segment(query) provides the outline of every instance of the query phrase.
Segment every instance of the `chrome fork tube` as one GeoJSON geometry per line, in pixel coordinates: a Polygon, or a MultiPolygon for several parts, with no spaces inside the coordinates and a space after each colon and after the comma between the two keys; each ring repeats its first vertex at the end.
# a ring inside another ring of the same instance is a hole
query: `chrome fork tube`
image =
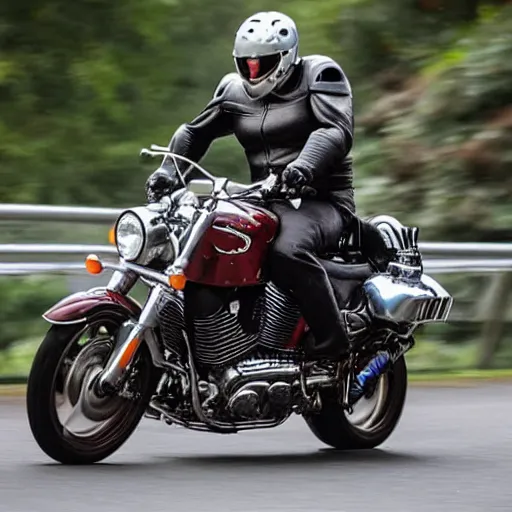
{"type": "Polygon", "coordinates": [[[172,267],[179,269],[185,269],[195,248],[210,224],[211,212],[204,210],[201,214],[193,226],[187,241],[181,252],[172,265],[172,267]]]}
{"type": "Polygon", "coordinates": [[[123,295],[127,295],[135,285],[139,277],[135,272],[128,270],[123,272],[116,270],[111,277],[107,286],[107,290],[115,292],[123,295]]]}
{"type": "MultiPolygon", "coordinates": [[[[141,313],[138,323],[134,325],[128,336],[124,339],[118,339],[115,347],[104,369],[101,373],[98,382],[99,390],[111,390],[117,388],[131,363],[147,331],[157,325],[157,317],[156,306],[161,295],[162,291],[162,287],[158,285],[153,288],[141,313]]],[[[150,341],[155,340],[152,337],[150,341]]]]}

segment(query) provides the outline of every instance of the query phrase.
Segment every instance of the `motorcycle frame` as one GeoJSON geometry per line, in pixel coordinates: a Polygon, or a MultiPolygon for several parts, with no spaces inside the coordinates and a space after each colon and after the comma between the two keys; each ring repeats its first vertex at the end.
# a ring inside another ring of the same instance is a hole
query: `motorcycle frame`
{"type": "MultiPolygon", "coordinates": [[[[212,187],[201,196],[207,200],[199,210],[199,217],[187,232],[187,240],[171,265],[162,273],[120,258],[119,263],[103,262],[96,258],[102,270],[109,269],[114,271],[108,285],[72,295],[61,301],[43,315],[48,322],[54,324],[72,324],[85,323],[99,309],[109,308],[123,311],[135,324],[126,338],[116,340],[113,350],[103,370],[98,377],[96,389],[99,394],[115,393],[119,390],[131,368],[134,359],[142,343],[146,343],[155,367],[185,375],[189,379],[193,409],[199,422],[184,422],[152,401],[151,406],[171,421],[191,429],[221,433],[235,433],[241,430],[276,427],[290,416],[292,411],[278,420],[262,420],[232,423],[216,421],[206,416],[201,405],[197,374],[188,332],[182,331],[186,346],[188,369],[165,360],[160,341],[154,331],[158,325],[157,305],[163,293],[183,294],[181,290],[175,290],[170,283],[170,276],[183,273],[193,252],[209,224],[210,217],[219,199],[226,201],[248,198],[254,192],[261,188],[262,182],[246,185],[233,183],[234,189],[232,194],[228,193],[227,187],[229,180],[225,178],[215,178],[195,162],[170,152],[167,148],[153,145],[151,150],[143,149],[140,154],[155,156],[171,156],[181,180],[186,186],[185,177],[191,169],[196,168],[212,183],[212,187]],[[128,295],[139,279],[151,289],[145,304],[141,306],[128,295]],[[191,166],[183,175],[179,170],[176,160],[184,161],[191,166]]],[[[306,404],[315,407],[314,398],[307,393],[309,383],[319,387],[339,385],[347,379],[344,385],[345,390],[344,405],[348,404],[347,394],[351,375],[350,360],[338,364],[335,378],[306,377],[306,369],[302,365],[299,383],[306,404]]],[[[305,331],[305,323],[300,321],[289,345],[299,343],[305,331]]]]}

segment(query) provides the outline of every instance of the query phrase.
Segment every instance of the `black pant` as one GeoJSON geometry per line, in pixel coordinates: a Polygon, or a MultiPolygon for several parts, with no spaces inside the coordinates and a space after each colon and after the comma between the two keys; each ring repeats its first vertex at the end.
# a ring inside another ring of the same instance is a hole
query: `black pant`
{"type": "MultiPolygon", "coordinates": [[[[319,358],[338,355],[348,348],[343,323],[332,286],[326,272],[314,255],[335,251],[339,244],[342,233],[350,216],[343,213],[333,202],[314,199],[303,199],[298,210],[288,203],[274,203],[271,208],[280,217],[280,230],[274,244],[270,259],[270,278],[280,288],[290,291],[297,302],[306,322],[311,330],[315,340],[315,347],[307,347],[308,355],[319,358]]],[[[343,193],[337,192],[337,203],[342,204],[354,211],[353,194],[351,190],[343,193]]]]}

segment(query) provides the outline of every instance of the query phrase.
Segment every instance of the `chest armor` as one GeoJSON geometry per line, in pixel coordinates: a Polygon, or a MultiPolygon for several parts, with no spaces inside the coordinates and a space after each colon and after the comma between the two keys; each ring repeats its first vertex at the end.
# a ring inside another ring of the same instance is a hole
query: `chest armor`
{"type": "Polygon", "coordinates": [[[352,185],[352,165],[349,153],[352,144],[353,120],[350,87],[341,69],[330,59],[320,56],[311,56],[302,59],[290,78],[280,90],[258,100],[248,97],[241,78],[234,73],[226,75],[219,84],[211,101],[199,116],[190,123],[182,126],[177,130],[169,146],[171,150],[199,162],[215,138],[234,135],[244,149],[249,164],[251,181],[258,181],[267,177],[270,171],[280,173],[287,165],[296,161],[309,173],[313,175],[311,186],[324,195],[333,191],[350,189],[352,185]],[[337,73],[336,79],[324,80],[317,86],[322,68],[337,73]]]}
{"type": "Polygon", "coordinates": [[[233,121],[233,133],[244,149],[251,171],[251,180],[255,181],[265,178],[271,169],[279,171],[297,158],[311,133],[318,128],[318,124],[314,116],[309,103],[309,96],[306,84],[301,81],[291,94],[280,96],[272,94],[261,100],[253,100],[248,97],[242,87],[237,84],[230,90],[230,99],[224,103],[224,109],[231,113],[233,121]]]}
{"type": "Polygon", "coordinates": [[[251,179],[256,181],[265,177],[270,169],[282,169],[289,163],[296,159],[312,131],[316,128],[316,124],[308,104],[308,98],[305,96],[292,102],[277,99],[272,101],[261,101],[234,116],[234,134],[244,149],[251,168],[251,179]]]}

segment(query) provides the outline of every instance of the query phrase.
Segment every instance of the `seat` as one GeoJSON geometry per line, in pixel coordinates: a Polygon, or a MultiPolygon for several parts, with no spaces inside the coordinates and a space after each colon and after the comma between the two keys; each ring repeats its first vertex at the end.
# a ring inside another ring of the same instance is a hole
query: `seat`
{"type": "Polygon", "coordinates": [[[319,261],[326,271],[329,277],[336,280],[349,281],[363,281],[369,278],[374,272],[368,263],[347,263],[338,258],[333,259],[320,259],[319,261]]]}
{"type": "Polygon", "coordinates": [[[354,216],[340,242],[339,251],[333,254],[321,254],[319,260],[332,281],[337,281],[340,286],[340,281],[362,282],[378,272],[385,271],[389,262],[392,258],[392,252],[388,250],[382,235],[380,231],[367,220],[354,216]]]}

